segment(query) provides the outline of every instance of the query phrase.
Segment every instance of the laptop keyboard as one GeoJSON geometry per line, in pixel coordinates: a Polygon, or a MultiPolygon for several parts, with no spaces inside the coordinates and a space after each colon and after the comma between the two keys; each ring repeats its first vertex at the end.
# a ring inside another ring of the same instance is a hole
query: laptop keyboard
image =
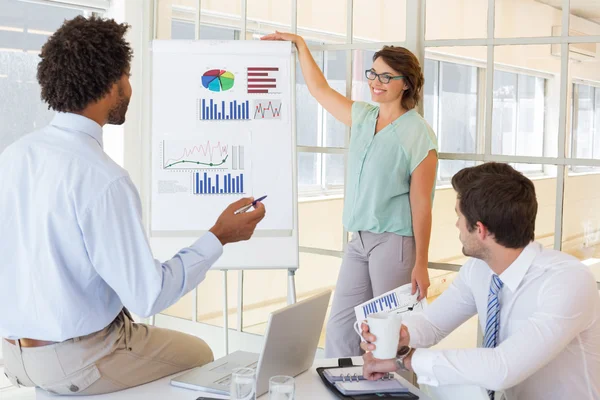
{"type": "Polygon", "coordinates": [[[223,386],[229,386],[230,384],[232,375],[230,373],[229,375],[216,382],[216,384],[223,386]]]}
{"type": "MultiPolygon", "coordinates": [[[[215,382],[218,385],[227,387],[229,386],[231,382],[232,374],[230,374],[226,376],[215,382]]],[[[254,368],[257,366],[258,362],[254,362],[254,363],[248,366],[248,368],[254,368]]]]}

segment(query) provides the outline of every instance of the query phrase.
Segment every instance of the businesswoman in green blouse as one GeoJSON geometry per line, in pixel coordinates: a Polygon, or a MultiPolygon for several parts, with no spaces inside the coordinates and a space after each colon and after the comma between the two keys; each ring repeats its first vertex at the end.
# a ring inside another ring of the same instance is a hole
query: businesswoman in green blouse
{"type": "Polygon", "coordinates": [[[437,141],[433,130],[415,109],[420,99],[424,79],[418,59],[406,48],[386,46],[374,54],[372,67],[364,73],[368,79],[372,99],[378,106],[350,100],[331,88],[312,56],[303,38],[293,34],[277,32],[263,37],[264,40],[290,40],[296,45],[303,76],[313,97],[338,120],[351,127],[343,220],[345,228],[353,234],[344,257],[337,283],[327,330],[325,353],[327,357],[344,357],[361,355],[360,339],[353,329],[355,306],[397,287],[412,282],[413,294],[419,289],[419,298],[426,297],[429,285],[428,254],[432,221],[432,205],[437,167],[437,141]]]}

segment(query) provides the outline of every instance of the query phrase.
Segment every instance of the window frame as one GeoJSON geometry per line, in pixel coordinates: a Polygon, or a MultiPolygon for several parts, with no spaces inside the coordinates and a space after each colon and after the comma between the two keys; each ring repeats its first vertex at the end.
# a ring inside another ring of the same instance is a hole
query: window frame
{"type": "MultiPolygon", "coordinates": [[[[18,11],[20,6],[24,8],[28,6],[46,16],[49,11],[56,12],[60,18],[52,19],[52,24],[56,23],[56,28],[38,26],[39,20],[30,21],[28,17],[34,14],[31,9],[25,9],[20,11],[27,11],[25,20],[21,21],[18,17],[14,22],[9,19],[9,25],[13,22],[17,24],[4,26],[0,34],[4,32],[15,33],[22,36],[22,40],[12,44],[13,37],[9,37],[8,45],[0,49],[0,53],[14,54],[18,57],[27,57],[37,64],[43,43],[39,47],[31,45],[40,43],[33,38],[43,39],[44,44],[62,24],[65,18],[73,18],[77,15],[88,17],[95,15],[101,16],[107,11],[109,4],[108,0],[92,0],[66,1],[38,0],[31,1],[15,0],[13,3],[18,11]]],[[[49,109],[45,103],[39,98],[39,90],[35,98],[26,93],[23,98],[24,106],[32,112],[28,117],[43,118],[49,122],[55,112],[49,109]]],[[[8,62],[7,74],[2,73],[5,68],[0,68],[0,79],[7,79],[7,84],[34,85],[39,88],[35,75],[34,67],[29,71],[33,73],[25,79],[21,74],[26,69],[21,65],[18,73],[19,77],[15,80],[9,78],[16,70],[10,68],[12,62],[8,62]]],[[[23,136],[41,127],[38,123],[28,127],[23,123],[7,134],[8,140],[1,142],[0,152],[23,136]]],[[[23,93],[23,87],[19,87],[19,92],[23,93]]],[[[108,140],[109,149],[112,142],[108,140]]],[[[43,21],[48,23],[48,17],[43,21]]],[[[4,18],[11,18],[11,14],[4,18]]],[[[1,132],[4,136],[7,132],[1,132]]],[[[113,153],[119,153],[118,149],[113,153]]]]}
{"type": "MultiPolygon", "coordinates": [[[[457,64],[455,65],[472,67],[476,68],[475,72],[477,81],[476,104],[475,153],[480,147],[483,140],[483,124],[480,118],[485,106],[481,93],[482,83],[481,67],[480,63],[468,62],[464,63],[462,58],[440,55],[435,53],[425,54],[424,62],[422,68],[424,74],[425,72],[425,63],[428,60],[435,63],[436,67],[435,69],[436,75],[433,90],[434,88],[433,116],[432,114],[433,122],[432,128],[438,137],[438,147],[443,139],[441,135],[442,129],[440,129],[441,122],[441,114],[443,110],[441,96],[443,74],[442,67],[442,63],[457,64]]],[[[438,167],[436,182],[436,188],[447,187],[450,185],[451,179],[446,179],[441,176],[441,168],[438,167]]],[[[456,160],[447,160],[451,162],[456,160]]],[[[472,153],[463,153],[466,154],[474,154],[472,153]]]]}
{"type": "Polygon", "coordinates": [[[17,0],[19,1],[31,3],[56,7],[75,9],[83,11],[85,13],[89,13],[88,15],[92,13],[104,14],[108,11],[111,5],[111,0],[24,0],[17,0]]]}
{"type": "MultiPolygon", "coordinates": [[[[450,63],[462,66],[470,66],[477,68],[477,92],[476,153],[458,153],[466,156],[483,153],[483,145],[485,138],[485,91],[486,87],[485,78],[487,66],[486,62],[460,57],[451,56],[426,49],[425,59],[436,63],[437,78],[434,85],[434,123],[432,127],[437,135],[440,142],[440,115],[442,108],[440,91],[442,87],[442,63],[450,63]]],[[[526,76],[544,80],[544,109],[542,143],[541,142],[542,157],[546,156],[546,147],[549,133],[547,127],[547,114],[546,109],[549,80],[556,77],[552,74],[499,64],[494,64],[494,70],[516,75],[517,85],[517,97],[515,105],[515,140],[513,144],[515,150],[519,139],[518,130],[519,102],[518,93],[519,76],[526,76]]],[[[555,176],[545,164],[538,164],[542,167],[538,170],[524,171],[525,175],[531,178],[541,178],[555,176]]],[[[450,180],[441,178],[441,173],[439,170],[436,182],[436,188],[448,187],[450,180]]],[[[426,67],[423,63],[423,72],[426,67]]],[[[506,157],[519,157],[507,155],[506,157]]],[[[446,159],[442,156],[440,160],[446,159]]]]}
{"type": "MultiPolygon", "coordinates": [[[[515,94],[514,121],[513,120],[514,129],[514,140],[512,144],[513,152],[516,153],[518,146],[519,137],[523,138],[523,133],[519,133],[519,117],[521,112],[519,102],[520,101],[519,86],[521,81],[520,77],[530,77],[543,80],[543,99],[544,103],[543,112],[542,142],[541,143],[542,155],[538,157],[547,157],[546,147],[549,133],[547,127],[547,121],[548,115],[546,109],[548,98],[548,92],[549,80],[555,77],[550,74],[546,74],[535,71],[525,70],[500,64],[494,67],[494,72],[498,71],[515,75],[516,79],[515,94]]],[[[531,177],[542,177],[548,175],[548,171],[543,164],[533,164],[541,166],[539,169],[523,171],[524,175],[531,177]]]]}
{"type": "MultiPolygon", "coordinates": [[[[344,148],[327,146],[327,112],[321,104],[317,103],[317,146],[306,146],[299,144],[297,146],[299,153],[308,153],[317,155],[317,183],[313,185],[302,185],[298,184],[298,193],[299,199],[308,199],[316,197],[338,196],[344,193],[344,184],[329,184],[327,181],[327,154],[339,154],[339,150],[347,150],[344,148]]],[[[323,43],[317,43],[308,41],[309,52],[321,55],[315,61],[326,77],[329,71],[328,52],[329,51],[317,48],[327,44],[323,43]]],[[[344,172],[344,182],[345,180],[345,170],[344,172]]]]}
{"type": "MultiPolygon", "coordinates": [[[[600,96],[600,82],[587,81],[583,80],[573,79],[571,87],[572,92],[571,111],[571,145],[570,154],[571,158],[577,158],[577,141],[578,143],[577,127],[579,119],[578,115],[579,107],[579,86],[588,86],[593,90],[592,103],[592,129],[591,136],[592,159],[600,159],[600,153],[595,155],[595,145],[596,141],[600,141],[600,104],[597,100],[600,96]]],[[[570,174],[600,174],[600,166],[593,167],[587,166],[572,166],[568,169],[570,174]]]]}

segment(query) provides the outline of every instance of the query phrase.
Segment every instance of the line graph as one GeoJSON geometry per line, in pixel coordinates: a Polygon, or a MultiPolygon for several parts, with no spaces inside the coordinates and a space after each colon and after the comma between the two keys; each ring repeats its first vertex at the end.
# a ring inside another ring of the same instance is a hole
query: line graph
{"type": "Polygon", "coordinates": [[[164,140],[161,144],[162,164],[162,168],[166,170],[171,169],[181,170],[182,169],[190,169],[194,170],[203,169],[227,169],[231,168],[231,159],[235,158],[236,162],[239,157],[239,145],[235,149],[237,154],[233,157],[232,148],[229,143],[220,140],[209,139],[200,141],[184,140],[164,140]]]}
{"type": "Polygon", "coordinates": [[[184,164],[186,163],[198,165],[213,167],[218,167],[223,165],[226,163],[228,156],[227,156],[219,163],[206,163],[190,160],[182,160],[165,165],[165,169],[167,169],[176,165],[180,164],[184,164]]]}
{"type": "Polygon", "coordinates": [[[263,99],[261,100],[254,100],[253,103],[254,111],[254,115],[253,119],[281,119],[282,100],[273,100],[263,99]]]}

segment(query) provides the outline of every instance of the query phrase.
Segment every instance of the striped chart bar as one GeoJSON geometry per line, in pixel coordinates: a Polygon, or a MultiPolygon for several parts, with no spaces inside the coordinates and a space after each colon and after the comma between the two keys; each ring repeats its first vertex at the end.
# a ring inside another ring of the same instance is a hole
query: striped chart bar
{"type": "Polygon", "coordinates": [[[219,102],[212,99],[197,99],[196,104],[196,112],[198,120],[250,120],[249,104],[249,100],[237,102],[237,100],[231,101],[221,101],[219,102]]]}
{"type": "Polygon", "coordinates": [[[244,194],[244,175],[243,173],[231,175],[231,173],[223,174],[217,173],[211,176],[208,172],[194,172],[192,176],[193,184],[193,194],[198,195],[234,194],[244,194]]]}
{"type": "Polygon", "coordinates": [[[279,93],[277,83],[280,73],[278,67],[248,67],[247,70],[247,89],[248,94],[260,94],[279,93]]]}
{"type": "Polygon", "coordinates": [[[390,293],[390,294],[363,305],[363,310],[365,315],[369,315],[375,313],[392,310],[398,308],[399,302],[396,293],[390,293]]]}

